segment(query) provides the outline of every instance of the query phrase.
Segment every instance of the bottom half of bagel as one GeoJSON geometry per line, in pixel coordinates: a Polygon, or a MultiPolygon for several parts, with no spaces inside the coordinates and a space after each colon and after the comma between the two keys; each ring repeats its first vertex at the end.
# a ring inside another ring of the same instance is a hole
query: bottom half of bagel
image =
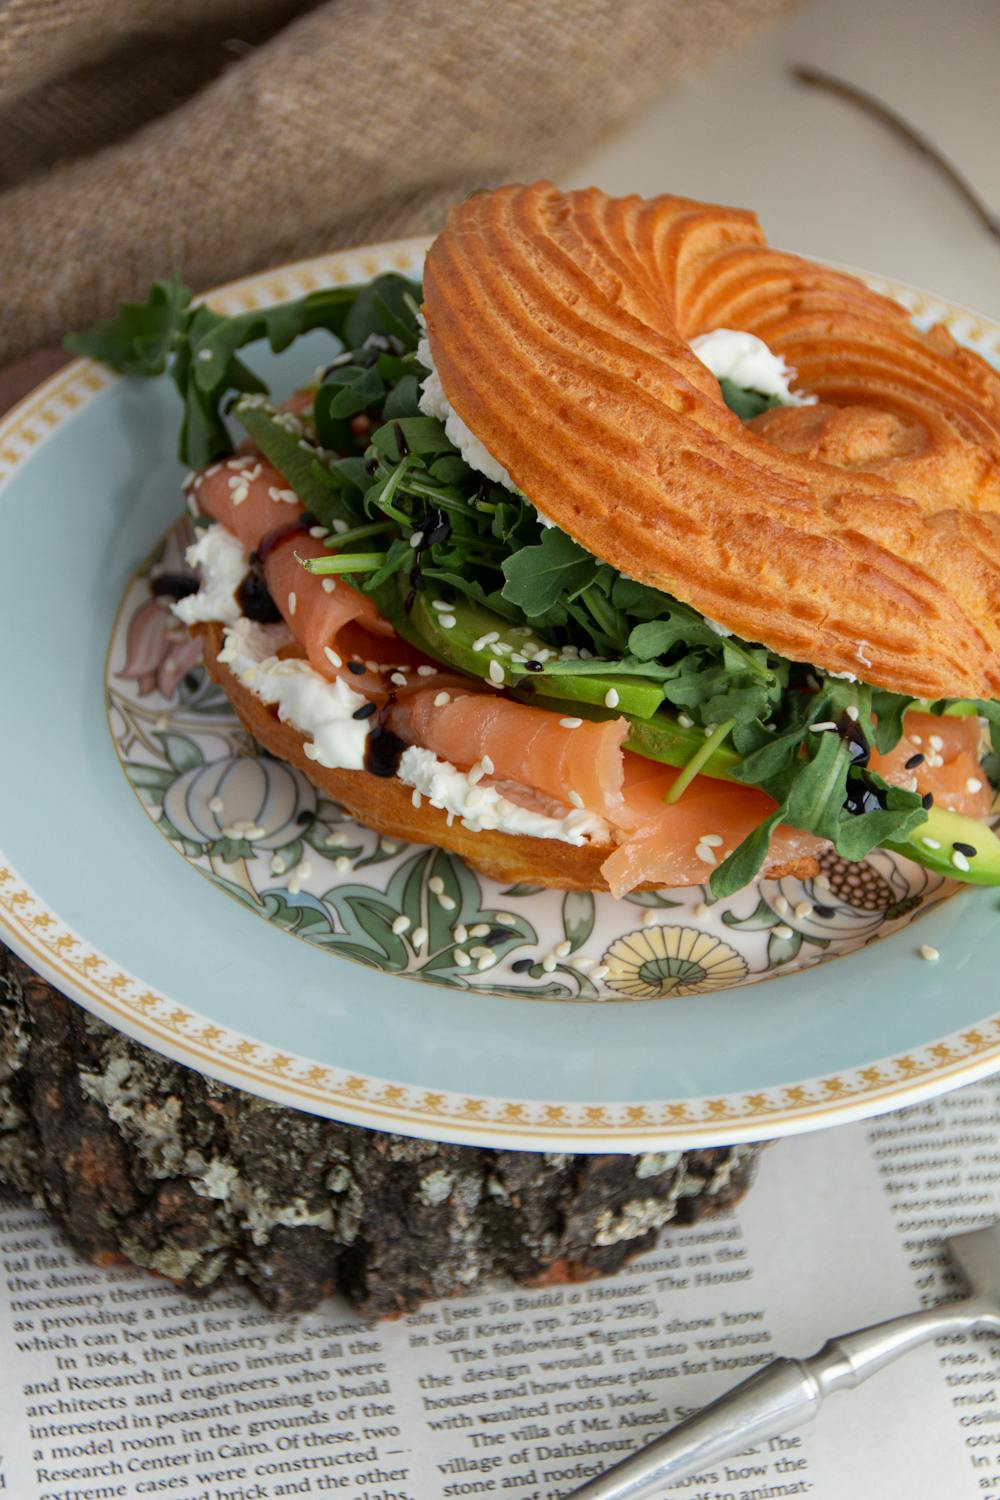
{"type": "MultiPolygon", "coordinates": [[[[600,869],[613,847],[609,842],[590,842],[577,846],[554,839],[490,830],[472,830],[426,802],[414,807],[412,789],[398,779],[365,772],[321,767],[304,753],[307,737],[239,681],[218,656],[223,646],[224,626],[219,623],[200,623],[191,629],[202,640],[204,668],[225,693],[245,729],[267,752],[299,769],[318,790],[335,802],[361,824],[389,838],[446,849],[457,854],[480,873],[500,883],[528,883],[564,890],[608,891],[609,886],[600,869]]],[[[811,856],[765,867],[767,878],[809,878],[819,871],[818,859],[811,856]]]]}

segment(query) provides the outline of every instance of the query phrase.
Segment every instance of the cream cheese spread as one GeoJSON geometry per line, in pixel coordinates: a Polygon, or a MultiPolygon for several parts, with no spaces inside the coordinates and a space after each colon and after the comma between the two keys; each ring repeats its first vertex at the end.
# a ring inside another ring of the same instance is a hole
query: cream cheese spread
{"type": "Polygon", "coordinates": [[[697,357],[719,381],[726,377],[739,387],[779,398],[784,405],[814,405],[816,397],[791,391],[790,384],[796,372],[762,340],[749,332],[722,328],[700,335],[691,340],[690,347],[697,357]]]}

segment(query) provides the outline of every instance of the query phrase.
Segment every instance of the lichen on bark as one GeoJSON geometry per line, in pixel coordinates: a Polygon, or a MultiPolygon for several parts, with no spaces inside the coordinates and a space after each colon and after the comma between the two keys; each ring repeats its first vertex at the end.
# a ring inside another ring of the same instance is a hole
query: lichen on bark
{"type": "Polygon", "coordinates": [[[629,1156],[518,1152],[415,1140],[300,1113],[219,1083],[129,1040],[68,1001],[0,945],[0,1180],[48,1209],[82,1253],[98,1260],[127,1259],[172,1278],[191,1291],[204,1291],[229,1276],[242,1277],[272,1309],[300,1311],[338,1290],[370,1317],[411,1309],[427,1298],[453,1295],[497,1276],[530,1283],[609,1274],[654,1243],[663,1227],[729,1207],[747,1190],[761,1147],[741,1146],[629,1156]]]}

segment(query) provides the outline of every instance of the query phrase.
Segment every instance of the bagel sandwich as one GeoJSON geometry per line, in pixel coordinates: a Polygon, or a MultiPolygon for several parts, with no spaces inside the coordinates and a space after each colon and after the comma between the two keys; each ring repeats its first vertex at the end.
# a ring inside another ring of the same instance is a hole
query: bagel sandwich
{"type": "Polygon", "coordinates": [[[624,894],[638,888],[708,884],[721,898],[764,874],[814,875],[825,848],[854,861],[883,845],[955,880],[1000,885],[1000,844],[989,827],[1000,703],[1000,377],[941,328],[918,331],[903,308],[846,275],[770,248],[751,213],[671,197],[618,199],[539,184],[478,194],[456,208],[429,251],[422,287],[395,274],[229,319],[191,301],[177,281],[70,344],[133,375],[170,371],[186,405],[180,451],[194,469],[184,486],[200,532],[188,555],[201,580],[173,608],[203,638],[205,663],[252,735],[367,825],[387,835],[450,848],[496,879],[624,894]],[[276,350],[317,327],[329,336],[329,359],[308,386],[278,405],[237,352],[265,336],[276,350]]]}

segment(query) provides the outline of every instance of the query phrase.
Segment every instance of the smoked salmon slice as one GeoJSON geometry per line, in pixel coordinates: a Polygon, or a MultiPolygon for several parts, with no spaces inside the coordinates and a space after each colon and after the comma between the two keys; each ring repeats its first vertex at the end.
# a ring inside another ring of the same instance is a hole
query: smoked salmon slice
{"type": "Polygon", "coordinates": [[[390,708],[387,721],[393,732],[408,743],[422,745],[461,769],[484,762],[487,775],[518,782],[570,806],[580,806],[617,824],[627,814],[622,798],[623,758],[621,747],[629,726],[624,718],[595,723],[569,718],[490,694],[462,692],[445,696],[437,685],[407,697],[390,708]]]}
{"type": "Polygon", "coordinates": [[[961,717],[909,711],[905,716],[903,737],[891,753],[883,756],[873,751],[869,765],[891,784],[905,786],[924,794],[931,793],[937,806],[972,817],[987,817],[992,807],[993,790],[980,764],[981,723],[977,716],[961,717]]]}
{"type": "MultiPolygon", "coordinates": [[[[776,803],[761,790],[700,775],[695,777],[676,803],[668,805],[662,800],[681,771],[626,752],[624,758],[624,798],[634,829],[600,867],[613,895],[620,897],[642,885],[670,887],[690,886],[707,881],[712,871],[738,844],[774,811],[776,803]]],[[[826,841],[781,824],[772,837],[765,868],[813,856],[826,841]]]]}

